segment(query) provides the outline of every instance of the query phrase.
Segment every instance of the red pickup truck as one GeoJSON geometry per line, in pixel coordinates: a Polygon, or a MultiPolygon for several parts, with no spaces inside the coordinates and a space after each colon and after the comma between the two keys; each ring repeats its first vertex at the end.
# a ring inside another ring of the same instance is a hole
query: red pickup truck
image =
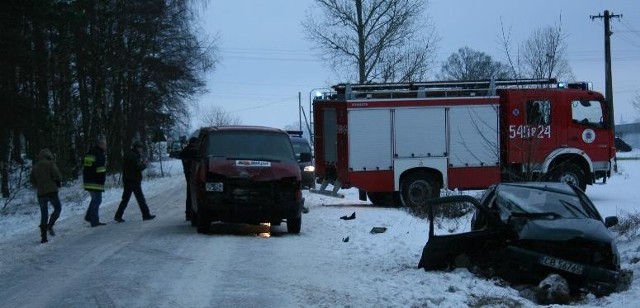
{"type": "MultiPolygon", "coordinates": [[[[287,232],[292,233],[299,233],[301,229],[301,215],[304,202],[301,190],[301,172],[288,133],[279,129],[256,126],[223,126],[201,128],[199,132],[198,148],[195,160],[191,167],[192,221],[200,234],[209,232],[211,223],[215,221],[238,223],[260,223],[267,222],[278,226],[284,220],[287,224],[287,232]]],[[[310,153],[301,156],[300,161],[311,161],[310,153]]]]}

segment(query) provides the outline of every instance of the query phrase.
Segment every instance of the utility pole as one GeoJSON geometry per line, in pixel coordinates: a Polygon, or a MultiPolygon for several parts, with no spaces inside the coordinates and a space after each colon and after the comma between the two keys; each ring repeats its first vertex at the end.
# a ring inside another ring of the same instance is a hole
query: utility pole
{"type": "Polygon", "coordinates": [[[302,131],[302,113],[301,96],[301,92],[299,92],[298,95],[299,119],[299,130],[302,131]]]}
{"type": "Polygon", "coordinates": [[[622,17],[621,13],[620,15],[610,14],[609,10],[604,10],[604,15],[600,14],[596,16],[592,15],[589,17],[593,20],[598,19],[604,19],[604,38],[605,60],[605,82],[606,86],[605,95],[607,102],[608,108],[610,113],[609,117],[609,126],[613,131],[615,137],[614,113],[613,96],[612,83],[611,60],[610,41],[610,37],[612,33],[610,29],[610,18],[620,18],[622,17]]]}

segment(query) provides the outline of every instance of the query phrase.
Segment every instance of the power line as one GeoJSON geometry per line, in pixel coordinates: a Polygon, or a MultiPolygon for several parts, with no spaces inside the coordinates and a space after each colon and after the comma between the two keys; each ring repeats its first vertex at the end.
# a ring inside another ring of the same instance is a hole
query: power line
{"type": "Polygon", "coordinates": [[[298,97],[296,96],[290,96],[277,101],[272,102],[259,105],[251,107],[244,108],[231,111],[228,112],[233,113],[234,113],[252,110],[258,109],[273,105],[280,104],[292,99],[296,99],[298,97]]]}
{"type": "Polygon", "coordinates": [[[614,31],[613,33],[618,35],[621,39],[629,44],[634,46],[640,48],[640,41],[638,41],[626,35],[628,34],[623,32],[618,31],[614,31]]]}
{"type": "Polygon", "coordinates": [[[627,32],[634,34],[640,38],[640,31],[635,30],[630,23],[624,20],[622,20],[622,24],[630,31],[627,32]]]}

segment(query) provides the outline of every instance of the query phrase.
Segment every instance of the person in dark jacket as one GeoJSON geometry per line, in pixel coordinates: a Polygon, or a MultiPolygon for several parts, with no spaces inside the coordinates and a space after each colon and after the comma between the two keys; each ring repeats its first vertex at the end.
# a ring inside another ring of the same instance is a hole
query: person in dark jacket
{"type": "Polygon", "coordinates": [[[83,162],[83,188],[90,193],[91,200],[85,216],[85,221],[90,222],[91,226],[94,227],[105,225],[105,224],[99,221],[99,208],[102,201],[102,195],[106,178],[106,158],[105,154],[106,148],[106,138],[100,138],[97,141],[95,146],[84,155],[83,162]]]}
{"type": "Polygon", "coordinates": [[[42,149],[37,158],[37,162],[32,168],[32,172],[30,178],[31,182],[36,189],[41,213],[40,225],[41,237],[41,243],[48,243],[47,234],[47,229],[51,236],[56,236],[53,227],[61,212],[61,205],[58,194],[58,189],[61,185],[61,181],[62,177],[54,161],[54,157],[52,153],[49,149],[42,149]],[[53,205],[54,211],[49,218],[48,211],[48,205],[49,201],[53,205]]]}
{"type": "Polygon", "coordinates": [[[191,211],[192,213],[191,204],[190,181],[191,165],[195,158],[197,151],[197,138],[192,136],[189,141],[188,145],[180,152],[179,157],[182,161],[183,169],[186,181],[186,196],[185,217],[187,221],[191,221],[191,211]]]}
{"type": "Polygon", "coordinates": [[[143,150],[142,142],[135,141],[131,150],[126,152],[123,157],[123,176],[122,176],[124,188],[121,202],[115,214],[114,220],[120,223],[124,222],[123,215],[132,194],[133,193],[138,203],[142,216],[142,220],[150,220],[155,218],[155,215],[151,215],[141,188],[142,172],[147,167],[147,161],[142,159],[141,155],[143,150]]]}

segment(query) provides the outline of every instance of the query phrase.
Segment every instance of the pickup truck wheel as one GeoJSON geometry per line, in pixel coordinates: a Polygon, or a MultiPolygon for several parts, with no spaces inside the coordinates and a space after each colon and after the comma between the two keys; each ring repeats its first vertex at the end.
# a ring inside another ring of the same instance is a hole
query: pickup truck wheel
{"type": "Polygon", "coordinates": [[[554,170],[551,175],[551,180],[557,182],[568,183],[580,188],[582,191],[586,191],[586,182],[584,172],[577,165],[569,163],[558,165],[554,170]]]}
{"type": "Polygon", "coordinates": [[[288,233],[296,234],[300,233],[301,227],[301,217],[297,217],[299,218],[291,218],[287,219],[287,229],[288,233]]]}
{"type": "Polygon", "coordinates": [[[209,213],[200,209],[198,209],[197,214],[197,227],[197,232],[200,233],[209,233],[210,229],[211,221],[209,213]]]}
{"type": "Polygon", "coordinates": [[[196,227],[197,226],[197,222],[198,216],[196,212],[191,208],[189,209],[191,213],[190,220],[190,222],[192,227],[196,227]]]}
{"type": "Polygon", "coordinates": [[[420,172],[416,172],[408,175],[404,178],[401,184],[401,196],[403,205],[412,208],[426,205],[427,200],[439,197],[440,192],[440,188],[437,184],[437,181],[431,176],[425,173],[420,172]]]}

